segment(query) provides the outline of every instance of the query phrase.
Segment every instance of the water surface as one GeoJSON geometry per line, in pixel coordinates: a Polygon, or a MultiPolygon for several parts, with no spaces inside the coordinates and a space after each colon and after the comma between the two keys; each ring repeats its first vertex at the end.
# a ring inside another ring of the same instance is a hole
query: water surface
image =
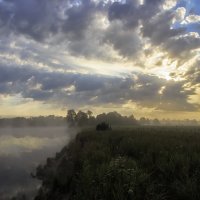
{"type": "Polygon", "coordinates": [[[39,185],[38,181],[31,178],[30,173],[34,171],[38,164],[44,163],[47,157],[54,156],[65,144],[69,142],[70,138],[74,136],[74,131],[70,131],[65,127],[26,127],[24,128],[0,128],[0,199],[3,200],[18,193],[24,193],[28,194],[32,196],[35,190],[39,185]]]}

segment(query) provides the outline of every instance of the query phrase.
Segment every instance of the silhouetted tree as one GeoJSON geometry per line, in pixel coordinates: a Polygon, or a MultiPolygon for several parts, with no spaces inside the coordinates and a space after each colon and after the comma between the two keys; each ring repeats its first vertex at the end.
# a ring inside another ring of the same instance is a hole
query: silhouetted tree
{"type": "Polygon", "coordinates": [[[86,125],[87,125],[88,121],[88,117],[87,113],[81,112],[83,111],[78,111],[78,112],[75,119],[76,119],[77,125],[81,126],[86,125]]]}
{"type": "Polygon", "coordinates": [[[137,125],[138,123],[136,119],[135,119],[133,115],[129,116],[130,117],[124,116],[123,116],[115,111],[114,112],[110,112],[106,114],[105,113],[97,115],[96,119],[97,123],[99,123],[103,121],[108,121],[110,124],[115,125],[137,125]]]}
{"type": "Polygon", "coordinates": [[[103,122],[101,123],[96,126],[96,130],[99,131],[101,131],[112,130],[111,126],[107,123],[105,122],[103,122]]]}
{"type": "Polygon", "coordinates": [[[150,124],[150,120],[148,118],[142,117],[141,117],[139,121],[140,124],[143,125],[149,125],[150,124]]]}
{"type": "Polygon", "coordinates": [[[157,125],[155,126],[160,125],[160,121],[157,119],[155,119],[152,121],[153,125],[157,125]]]}
{"type": "Polygon", "coordinates": [[[87,113],[89,120],[91,118],[93,114],[92,111],[88,110],[87,113]]]}
{"type": "Polygon", "coordinates": [[[76,112],[72,109],[67,111],[67,115],[66,119],[69,126],[73,126],[77,123],[76,122],[77,115],[76,112]]]}

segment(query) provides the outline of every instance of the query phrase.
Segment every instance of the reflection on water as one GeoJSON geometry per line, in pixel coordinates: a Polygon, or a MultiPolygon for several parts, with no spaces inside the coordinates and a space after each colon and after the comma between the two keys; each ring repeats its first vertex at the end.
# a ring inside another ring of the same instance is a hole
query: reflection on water
{"type": "Polygon", "coordinates": [[[46,158],[52,156],[64,146],[70,139],[74,134],[74,132],[70,132],[66,127],[37,127],[31,128],[0,128],[0,199],[7,199],[7,197],[11,196],[19,192],[23,192],[27,193],[32,194],[36,187],[40,184],[35,180],[31,178],[30,173],[33,172],[37,165],[44,162],[46,158]]]}

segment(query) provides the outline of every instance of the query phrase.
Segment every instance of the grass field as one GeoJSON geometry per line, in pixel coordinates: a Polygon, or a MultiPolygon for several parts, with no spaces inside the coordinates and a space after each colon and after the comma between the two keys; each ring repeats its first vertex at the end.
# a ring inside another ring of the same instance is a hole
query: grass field
{"type": "Polygon", "coordinates": [[[195,200],[200,199],[200,127],[139,127],[131,128],[129,127],[125,129],[116,128],[112,131],[98,132],[89,130],[79,133],[74,141],[73,141],[52,159],[47,159],[46,166],[39,166],[37,170],[37,177],[44,182],[38,194],[36,200],[59,200],[63,199],[76,200],[163,200],[195,200]]]}

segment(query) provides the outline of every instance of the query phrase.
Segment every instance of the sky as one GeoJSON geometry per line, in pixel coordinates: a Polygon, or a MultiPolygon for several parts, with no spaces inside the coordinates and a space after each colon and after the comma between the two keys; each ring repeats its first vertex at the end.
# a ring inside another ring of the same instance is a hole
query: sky
{"type": "Polygon", "coordinates": [[[94,114],[104,112],[117,111],[125,115],[133,114],[138,118],[142,116],[153,118],[183,119],[187,118],[200,120],[200,26],[200,7],[199,0],[82,0],[0,0],[0,116],[33,116],[54,114],[55,115],[66,115],[67,109],[85,110],[92,110],[94,114]]]}

